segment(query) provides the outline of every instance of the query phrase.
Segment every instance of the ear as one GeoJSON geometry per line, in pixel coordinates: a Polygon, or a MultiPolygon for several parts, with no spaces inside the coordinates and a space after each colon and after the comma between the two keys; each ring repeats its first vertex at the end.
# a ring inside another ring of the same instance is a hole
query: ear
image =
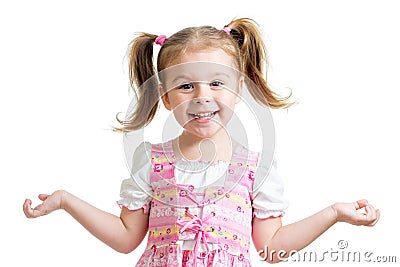
{"type": "Polygon", "coordinates": [[[241,95],[244,84],[244,78],[242,75],[239,79],[237,93],[235,101],[235,104],[238,104],[241,100],[241,95]]]}
{"type": "Polygon", "coordinates": [[[170,111],[172,110],[169,100],[168,95],[164,90],[162,86],[163,85],[160,85],[158,86],[159,94],[161,97],[161,99],[165,108],[170,111]]]}

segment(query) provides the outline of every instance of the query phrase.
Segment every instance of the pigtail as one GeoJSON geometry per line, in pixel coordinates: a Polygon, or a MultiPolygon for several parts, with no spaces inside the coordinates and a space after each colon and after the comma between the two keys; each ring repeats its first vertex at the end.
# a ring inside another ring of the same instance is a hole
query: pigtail
{"type": "Polygon", "coordinates": [[[126,132],[137,130],[145,126],[151,122],[155,115],[159,105],[158,81],[155,75],[155,68],[153,62],[153,45],[157,36],[146,33],[142,33],[130,43],[129,56],[129,81],[137,99],[137,103],[133,111],[128,111],[127,119],[123,120],[119,119],[117,114],[116,120],[123,126],[120,128],[114,128],[115,131],[126,132]]]}
{"type": "Polygon", "coordinates": [[[288,96],[282,97],[273,91],[267,83],[266,69],[268,68],[268,60],[266,47],[265,45],[257,23],[249,18],[235,19],[226,26],[231,29],[230,34],[236,41],[239,47],[242,59],[242,68],[244,72],[251,81],[246,82],[247,87],[251,95],[260,103],[276,109],[281,108],[287,108],[294,104],[288,101],[291,96],[291,91],[288,96]]]}

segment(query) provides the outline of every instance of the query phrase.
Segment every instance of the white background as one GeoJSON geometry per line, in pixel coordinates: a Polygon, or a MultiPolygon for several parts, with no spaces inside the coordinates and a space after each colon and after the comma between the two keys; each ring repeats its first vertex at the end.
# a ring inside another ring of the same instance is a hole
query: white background
{"type": "MultiPolygon", "coordinates": [[[[260,6],[261,1],[199,1],[192,4],[187,1],[39,1],[2,1],[0,5],[0,104],[1,134],[0,143],[1,237],[0,266],[133,266],[144,246],[127,255],[119,254],[97,240],[63,211],[33,220],[25,219],[21,206],[26,197],[38,204],[37,193],[50,193],[59,188],[66,189],[100,208],[118,215],[119,184],[128,174],[123,153],[122,136],[109,130],[115,124],[115,113],[126,111],[132,95],[128,93],[128,77],[124,58],[127,47],[135,32],[144,31],[168,36],[185,27],[208,24],[220,28],[235,17],[250,17],[256,20],[264,30],[271,62],[270,83],[280,91],[289,86],[300,103],[287,112],[274,110],[277,133],[277,154],[280,173],[286,184],[285,194],[291,204],[283,220],[284,224],[294,222],[314,213],[337,201],[354,201],[364,197],[381,210],[382,218],[374,228],[352,226],[344,223],[336,224],[304,251],[336,251],[338,240],[348,240],[348,251],[370,251],[377,255],[400,255],[395,247],[399,237],[398,189],[394,184],[400,177],[399,166],[399,79],[400,43],[398,31],[399,19],[397,1],[263,1],[264,6],[260,6]]],[[[306,263],[282,263],[278,266],[310,266],[306,263]]],[[[254,266],[262,266],[253,250],[254,266]]],[[[326,261],[325,265],[340,266],[344,263],[326,261]]]]}

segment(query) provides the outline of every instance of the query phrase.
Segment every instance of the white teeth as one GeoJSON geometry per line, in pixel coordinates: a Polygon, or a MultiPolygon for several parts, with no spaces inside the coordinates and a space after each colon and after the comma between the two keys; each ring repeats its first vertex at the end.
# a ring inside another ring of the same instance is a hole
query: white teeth
{"type": "Polygon", "coordinates": [[[207,113],[199,113],[195,114],[191,113],[190,115],[194,116],[196,118],[210,117],[214,115],[216,113],[214,112],[209,112],[207,113]]]}

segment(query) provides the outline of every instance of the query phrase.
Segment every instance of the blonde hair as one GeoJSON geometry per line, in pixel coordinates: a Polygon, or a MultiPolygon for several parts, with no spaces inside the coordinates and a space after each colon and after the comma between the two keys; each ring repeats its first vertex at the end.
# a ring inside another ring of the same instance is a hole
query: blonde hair
{"type": "MultiPolygon", "coordinates": [[[[210,26],[192,27],[186,28],[172,35],[165,40],[158,54],[157,61],[157,72],[160,72],[172,64],[186,52],[200,51],[212,48],[222,49],[226,53],[235,59],[236,66],[240,72],[246,75],[249,79],[246,85],[253,98],[260,104],[276,109],[290,107],[293,103],[289,102],[290,95],[282,97],[273,91],[267,83],[266,70],[268,63],[267,53],[258,24],[254,20],[247,18],[234,19],[225,26],[231,29],[229,34],[222,30],[210,26]]],[[[129,58],[129,80],[137,98],[137,107],[127,116],[126,120],[120,120],[117,114],[117,120],[123,127],[113,129],[117,131],[127,132],[139,129],[150,123],[158,110],[160,97],[155,67],[153,63],[153,46],[157,36],[149,33],[141,33],[130,43],[129,58]]]]}

